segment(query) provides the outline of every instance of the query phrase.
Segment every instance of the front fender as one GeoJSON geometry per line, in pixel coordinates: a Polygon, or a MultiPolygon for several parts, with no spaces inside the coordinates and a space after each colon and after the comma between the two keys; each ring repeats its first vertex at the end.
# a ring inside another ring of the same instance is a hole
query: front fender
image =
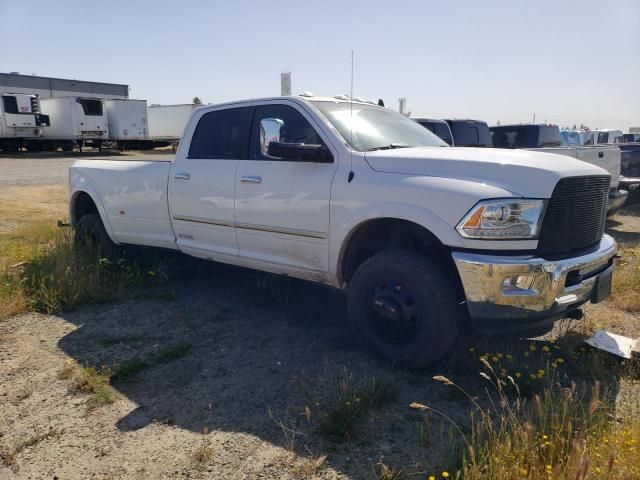
{"type": "Polygon", "coordinates": [[[463,247],[462,239],[448,223],[432,211],[415,205],[401,202],[384,202],[368,204],[356,210],[351,211],[349,216],[332,226],[330,248],[330,261],[332,277],[336,279],[336,284],[340,282],[340,274],[342,259],[350,240],[359,227],[368,221],[387,218],[407,221],[417,224],[429,231],[445,245],[452,247],[463,247]]]}

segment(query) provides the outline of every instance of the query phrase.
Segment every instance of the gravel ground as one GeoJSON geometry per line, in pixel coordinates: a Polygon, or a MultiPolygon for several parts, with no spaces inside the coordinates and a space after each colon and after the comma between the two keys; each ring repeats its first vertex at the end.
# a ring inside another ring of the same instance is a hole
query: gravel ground
{"type": "Polygon", "coordinates": [[[77,159],[106,159],[115,160],[120,159],[165,160],[173,157],[170,151],[161,150],[150,152],[127,152],[123,154],[116,152],[108,152],[100,153],[89,150],[82,153],[76,152],[71,153],[13,154],[0,154],[0,187],[7,186],[27,186],[46,185],[67,184],[68,169],[77,159]]]}
{"type": "MultiPolygon", "coordinates": [[[[425,371],[404,372],[371,359],[354,336],[347,320],[344,296],[324,287],[257,272],[178,257],[170,282],[138,299],[118,304],[92,305],[58,315],[24,314],[0,323],[0,479],[69,479],[206,478],[225,479],[270,478],[375,479],[380,463],[402,468],[412,478],[424,478],[443,469],[450,458],[451,433],[448,423],[407,408],[411,402],[425,403],[464,425],[471,409],[468,402],[431,378],[441,373],[479,394],[483,391],[477,358],[462,343],[448,359],[425,371]],[[355,387],[376,380],[390,387],[390,401],[373,410],[346,441],[331,440],[318,429],[346,378],[355,387]],[[113,383],[117,397],[114,403],[95,406],[92,395],[75,389],[71,380],[60,378],[60,372],[69,364],[115,369],[127,361],[141,370],[113,383]],[[156,362],[159,354],[176,345],[186,346],[182,353],[156,362]]],[[[78,156],[44,156],[36,158],[0,158],[0,185],[48,185],[66,182],[66,169],[78,156]]],[[[621,239],[632,241],[640,235],[636,214],[630,222],[619,216],[612,226],[621,239]]],[[[503,340],[475,340],[477,348],[492,352],[505,351],[503,340]]],[[[528,351],[528,341],[510,340],[510,348],[528,351]]],[[[622,388],[616,378],[606,379],[611,388],[622,388]]],[[[629,323],[638,326],[637,315],[629,323]]]]}

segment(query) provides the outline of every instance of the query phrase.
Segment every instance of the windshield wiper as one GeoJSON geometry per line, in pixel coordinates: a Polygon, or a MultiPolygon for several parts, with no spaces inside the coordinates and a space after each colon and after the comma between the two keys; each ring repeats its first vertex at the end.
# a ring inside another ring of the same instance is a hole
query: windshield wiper
{"type": "Polygon", "coordinates": [[[365,151],[369,151],[386,150],[402,148],[409,148],[412,146],[405,144],[395,143],[391,143],[385,146],[376,147],[372,147],[365,149],[365,151]]]}

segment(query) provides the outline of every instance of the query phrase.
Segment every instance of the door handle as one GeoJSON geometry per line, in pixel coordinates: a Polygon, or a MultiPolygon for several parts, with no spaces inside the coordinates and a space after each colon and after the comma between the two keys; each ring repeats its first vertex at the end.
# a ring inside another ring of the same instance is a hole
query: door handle
{"type": "Polygon", "coordinates": [[[241,177],[241,183],[253,183],[258,184],[262,182],[262,178],[259,176],[245,176],[241,177]]]}
{"type": "Polygon", "coordinates": [[[190,178],[190,174],[188,173],[175,173],[174,175],[174,179],[187,180],[191,179],[190,178]]]}

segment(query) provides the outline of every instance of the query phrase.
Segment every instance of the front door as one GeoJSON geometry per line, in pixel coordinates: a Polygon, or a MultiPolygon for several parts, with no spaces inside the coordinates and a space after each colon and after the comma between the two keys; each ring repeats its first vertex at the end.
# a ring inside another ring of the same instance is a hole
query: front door
{"type": "Polygon", "coordinates": [[[327,272],[328,266],[329,205],[332,180],[337,167],[337,158],[331,163],[313,163],[272,158],[262,153],[260,146],[260,124],[262,119],[271,118],[281,120],[282,124],[280,141],[286,143],[326,144],[315,121],[295,103],[283,103],[264,104],[256,108],[252,125],[247,159],[239,160],[236,176],[236,229],[240,256],[248,259],[305,272],[327,272]]]}
{"type": "Polygon", "coordinates": [[[223,256],[237,256],[238,252],[235,230],[234,201],[235,189],[235,173],[240,158],[246,158],[252,111],[253,107],[239,107],[222,109],[206,112],[199,119],[191,140],[188,151],[179,148],[170,173],[170,200],[172,221],[178,244],[182,250],[196,256],[224,260],[223,256]]]}

